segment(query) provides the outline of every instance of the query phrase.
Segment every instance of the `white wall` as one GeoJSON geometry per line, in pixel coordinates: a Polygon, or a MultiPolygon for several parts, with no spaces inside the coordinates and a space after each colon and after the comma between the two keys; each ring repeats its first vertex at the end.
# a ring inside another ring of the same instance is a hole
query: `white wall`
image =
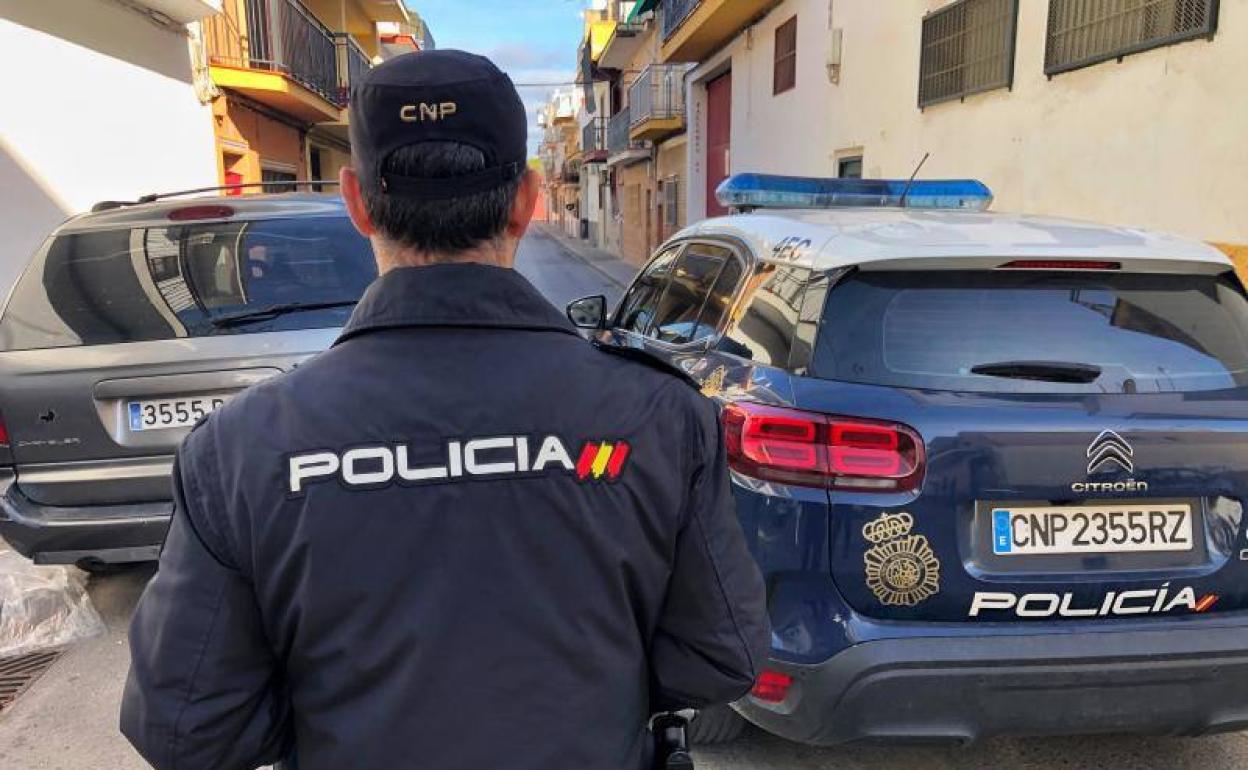
{"type": "Polygon", "coordinates": [[[192,86],[191,64],[186,37],[157,26],[140,15],[108,0],[0,0],[0,71],[5,73],[0,114],[0,293],[6,290],[45,235],[64,219],[106,199],[131,199],[145,193],[216,185],[216,164],[210,107],[199,104],[192,86]]]}
{"type": "Polygon", "coordinates": [[[995,210],[1052,214],[1175,231],[1203,239],[1248,243],[1248,48],[1248,0],[1222,0],[1217,37],[1164,47],[1048,78],[1043,73],[1047,2],[1021,1],[1013,90],[1003,89],[919,110],[916,105],[921,15],[946,3],[939,0],[836,0],[834,24],[844,28],[844,62],[840,87],[832,88],[832,148],[864,146],[864,176],[907,176],[924,152],[931,152],[924,176],[971,176],[983,179],[996,192],[995,210]]]}
{"type": "Polygon", "coordinates": [[[689,107],[688,216],[692,222],[705,216],[706,82],[732,68],[732,99],[730,172],[753,171],[800,175],[831,175],[833,166],[829,148],[831,88],[826,73],[829,0],[786,0],[726,47],[699,65],[687,80],[689,107]],[[775,29],[796,15],[797,19],[797,86],[781,94],[773,95],[775,29]]]}
{"type": "Polygon", "coordinates": [[[921,22],[924,12],[945,6],[948,0],[787,0],[752,29],[752,50],[745,34],[697,68],[690,84],[690,220],[704,216],[705,80],[730,64],[733,70],[732,170],[834,175],[837,154],[861,147],[867,177],[907,177],[925,152],[931,152],[923,177],[980,177],[995,191],[995,210],[1059,215],[1173,231],[1208,240],[1248,245],[1248,0],[1222,0],[1216,38],[1172,45],[1048,78],[1042,73],[1048,2],[1021,0],[1013,87],[921,109],[917,107],[921,22]],[[770,82],[775,28],[796,12],[798,16],[798,87],[792,92],[772,98],[770,82]],[[831,26],[843,30],[843,51],[839,85],[828,82],[825,65],[829,50],[828,7],[832,7],[831,26]]]}

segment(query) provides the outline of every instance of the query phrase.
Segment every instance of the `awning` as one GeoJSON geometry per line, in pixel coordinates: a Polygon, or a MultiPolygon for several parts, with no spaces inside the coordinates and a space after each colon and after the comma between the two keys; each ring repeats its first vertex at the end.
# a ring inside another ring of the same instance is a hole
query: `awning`
{"type": "Polygon", "coordinates": [[[639,0],[634,6],[632,11],[626,21],[631,22],[644,13],[654,10],[662,0],[639,0]]]}

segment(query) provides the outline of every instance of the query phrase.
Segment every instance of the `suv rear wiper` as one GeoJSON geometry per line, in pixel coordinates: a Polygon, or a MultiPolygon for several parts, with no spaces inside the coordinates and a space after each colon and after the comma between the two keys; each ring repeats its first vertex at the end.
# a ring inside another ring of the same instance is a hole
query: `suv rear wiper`
{"type": "Polygon", "coordinates": [[[326,309],[356,305],[359,300],[339,300],[333,301],[310,303],[288,303],[271,305],[240,312],[211,317],[210,321],[214,326],[222,328],[255,321],[268,320],[286,314],[295,312],[326,309]]]}
{"type": "Polygon", "coordinates": [[[995,377],[1065,383],[1092,383],[1103,373],[1101,367],[1086,363],[1051,361],[1019,361],[1007,361],[979,364],[972,367],[970,371],[975,374],[995,377]]]}

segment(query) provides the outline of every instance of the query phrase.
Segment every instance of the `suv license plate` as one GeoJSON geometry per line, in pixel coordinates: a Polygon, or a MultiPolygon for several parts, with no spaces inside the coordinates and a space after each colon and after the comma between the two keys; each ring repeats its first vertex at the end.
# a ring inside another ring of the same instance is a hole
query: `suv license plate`
{"type": "Polygon", "coordinates": [[[128,402],[128,423],[131,431],[139,431],[176,428],[192,426],[200,419],[221,406],[226,402],[228,396],[217,394],[190,397],[134,401],[128,402]]]}
{"type": "Polygon", "coordinates": [[[993,508],[993,552],[1001,556],[1047,554],[1142,552],[1184,552],[1194,549],[1192,506],[1183,504],[1130,503],[1106,505],[1003,508],[993,508]]]}

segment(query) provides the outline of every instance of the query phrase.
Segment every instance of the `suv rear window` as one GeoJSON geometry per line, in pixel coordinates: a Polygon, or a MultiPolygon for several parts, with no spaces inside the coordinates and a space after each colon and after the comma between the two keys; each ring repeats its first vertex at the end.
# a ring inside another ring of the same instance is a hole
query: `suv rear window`
{"type": "Polygon", "coordinates": [[[842,381],[911,388],[984,392],[1067,393],[1187,392],[1232,388],[1248,384],[1248,301],[1233,277],[1116,273],[1089,274],[982,271],[857,272],[829,292],[810,370],[813,376],[842,381]],[[1087,374],[1062,382],[1062,368],[1087,374]],[[1052,364],[1059,376],[1042,371],[1052,364]],[[996,375],[973,371],[996,370],[996,375]]]}
{"type": "Polygon", "coordinates": [[[353,309],[349,306],[287,313],[251,323],[216,325],[213,319],[279,304],[356,301],[377,273],[369,245],[352,227],[346,216],[321,217],[221,222],[70,233],[57,237],[31,264],[16,285],[0,324],[0,349],[19,350],[342,326],[353,309]]]}

